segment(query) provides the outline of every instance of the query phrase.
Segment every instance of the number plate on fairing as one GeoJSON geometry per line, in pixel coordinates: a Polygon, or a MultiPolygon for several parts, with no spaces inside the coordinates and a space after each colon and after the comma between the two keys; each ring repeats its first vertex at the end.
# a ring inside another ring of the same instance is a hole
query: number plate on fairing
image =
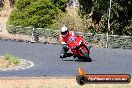
{"type": "Polygon", "coordinates": [[[73,42],[74,42],[76,41],[76,37],[72,36],[70,37],[69,37],[68,41],[73,42]]]}

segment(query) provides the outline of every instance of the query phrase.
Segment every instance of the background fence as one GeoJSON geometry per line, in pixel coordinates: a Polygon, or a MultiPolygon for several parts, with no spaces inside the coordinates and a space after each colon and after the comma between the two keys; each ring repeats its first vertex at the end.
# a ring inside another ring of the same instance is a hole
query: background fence
{"type": "MultiPolygon", "coordinates": [[[[35,42],[48,43],[59,44],[59,32],[60,34],[59,30],[44,29],[42,28],[27,27],[17,26],[9,25],[7,28],[9,32],[9,33],[14,34],[27,35],[31,42],[35,42]]],[[[77,34],[82,35],[84,39],[92,45],[99,47],[105,47],[106,45],[107,44],[109,45],[107,45],[108,47],[109,48],[115,48],[130,49],[132,50],[132,36],[123,36],[113,35],[109,35],[109,42],[107,43],[106,40],[106,35],[104,34],[98,34],[88,33],[78,32],[74,32],[77,34]]]]}

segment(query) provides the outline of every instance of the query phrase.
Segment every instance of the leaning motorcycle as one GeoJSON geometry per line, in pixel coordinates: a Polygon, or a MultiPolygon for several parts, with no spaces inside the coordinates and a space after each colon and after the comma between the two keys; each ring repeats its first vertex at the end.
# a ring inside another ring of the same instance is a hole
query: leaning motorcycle
{"type": "Polygon", "coordinates": [[[85,42],[81,36],[75,35],[77,36],[70,36],[68,39],[67,46],[68,44],[68,46],[71,50],[73,54],[73,57],[76,58],[77,57],[79,59],[83,59],[81,60],[86,61],[91,62],[92,60],[89,55],[90,53],[90,51],[88,47],[87,48],[87,43],[85,42]]]}

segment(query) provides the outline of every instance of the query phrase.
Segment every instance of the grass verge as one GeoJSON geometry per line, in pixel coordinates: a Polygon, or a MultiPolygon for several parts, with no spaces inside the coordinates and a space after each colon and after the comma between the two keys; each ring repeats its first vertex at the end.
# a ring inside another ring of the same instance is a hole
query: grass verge
{"type": "Polygon", "coordinates": [[[4,56],[0,58],[0,67],[3,68],[11,67],[16,65],[20,64],[20,58],[19,57],[15,57],[10,54],[5,54],[4,56]]]}

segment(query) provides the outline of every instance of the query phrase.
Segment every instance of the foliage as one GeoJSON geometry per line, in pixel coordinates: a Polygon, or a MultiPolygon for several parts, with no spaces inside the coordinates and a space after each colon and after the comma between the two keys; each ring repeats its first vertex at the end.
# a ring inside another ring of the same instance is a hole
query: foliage
{"type": "Polygon", "coordinates": [[[91,13],[91,9],[93,5],[92,0],[79,0],[80,6],[79,8],[82,15],[83,16],[88,14],[91,13]]]}
{"type": "MultiPolygon", "coordinates": [[[[112,0],[111,16],[110,20],[111,26],[110,24],[111,28],[109,31],[110,34],[125,35],[132,35],[132,29],[131,25],[132,27],[131,21],[132,23],[132,1],[130,0],[112,0]]],[[[79,0],[81,1],[80,4],[81,4],[80,6],[81,14],[83,15],[87,15],[89,14],[87,9],[92,10],[92,17],[91,17],[94,24],[94,25],[98,25],[98,30],[95,32],[103,32],[103,33],[107,32],[107,28],[108,14],[109,2],[111,1],[107,0],[94,0],[92,3],[92,7],[90,8],[86,8],[86,6],[88,3],[88,2],[84,0],[84,1],[79,0]]],[[[94,27],[95,29],[95,26],[94,27]]]]}
{"type": "Polygon", "coordinates": [[[11,63],[15,64],[19,64],[20,63],[20,59],[17,57],[15,57],[10,54],[6,54],[5,53],[4,58],[10,62],[11,63]]]}
{"type": "Polygon", "coordinates": [[[66,10],[65,9],[68,2],[68,0],[52,0],[54,5],[60,9],[61,9],[61,11],[65,12],[66,10]]]}
{"type": "Polygon", "coordinates": [[[66,0],[58,0],[58,3],[57,1],[49,0],[17,0],[15,6],[15,7],[10,16],[9,23],[10,24],[14,25],[29,26],[39,27],[44,28],[48,27],[53,23],[53,19],[55,19],[55,18],[58,14],[59,13],[63,11],[64,11],[65,7],[66,0]]]}
{"type": "Polygon", "coordinates": [[[51,25],[52,30],[53,29],[57,29],[58,30],[65,24],[69,29],[70,30],[79,31],[83,31],[81,32],[85,31],[85,28],[87,27],[85,27],[88,21],[87,22],[83,20],[78,16],[74,17],[66,13],[60,13],[56,18],[56,20],[54,20],[54,24],[51,25]]]}
{"type": "Polygon", "coordinates": [[[132,26],[131,24],[132,18],[132,12],[131,14],[132,8],[132,1],[130,0],[126,0],[128,1],[124,0],[121,1],[115,0],[114,1],[112,4],[112,16],[110,22],[111,20],[111,30],[114,31],[112,32],[117,34],[120,35],[132,35],[127,33],[129,32],[127,31],[132,30],[130,27],[132,26]],[[125,30],[126,29],[128,30],[125,30]]]}
{"type": "Polygon", "coordinates": [[[4,5],[4,0],[0,0],[0,11],[4,5]]]}

